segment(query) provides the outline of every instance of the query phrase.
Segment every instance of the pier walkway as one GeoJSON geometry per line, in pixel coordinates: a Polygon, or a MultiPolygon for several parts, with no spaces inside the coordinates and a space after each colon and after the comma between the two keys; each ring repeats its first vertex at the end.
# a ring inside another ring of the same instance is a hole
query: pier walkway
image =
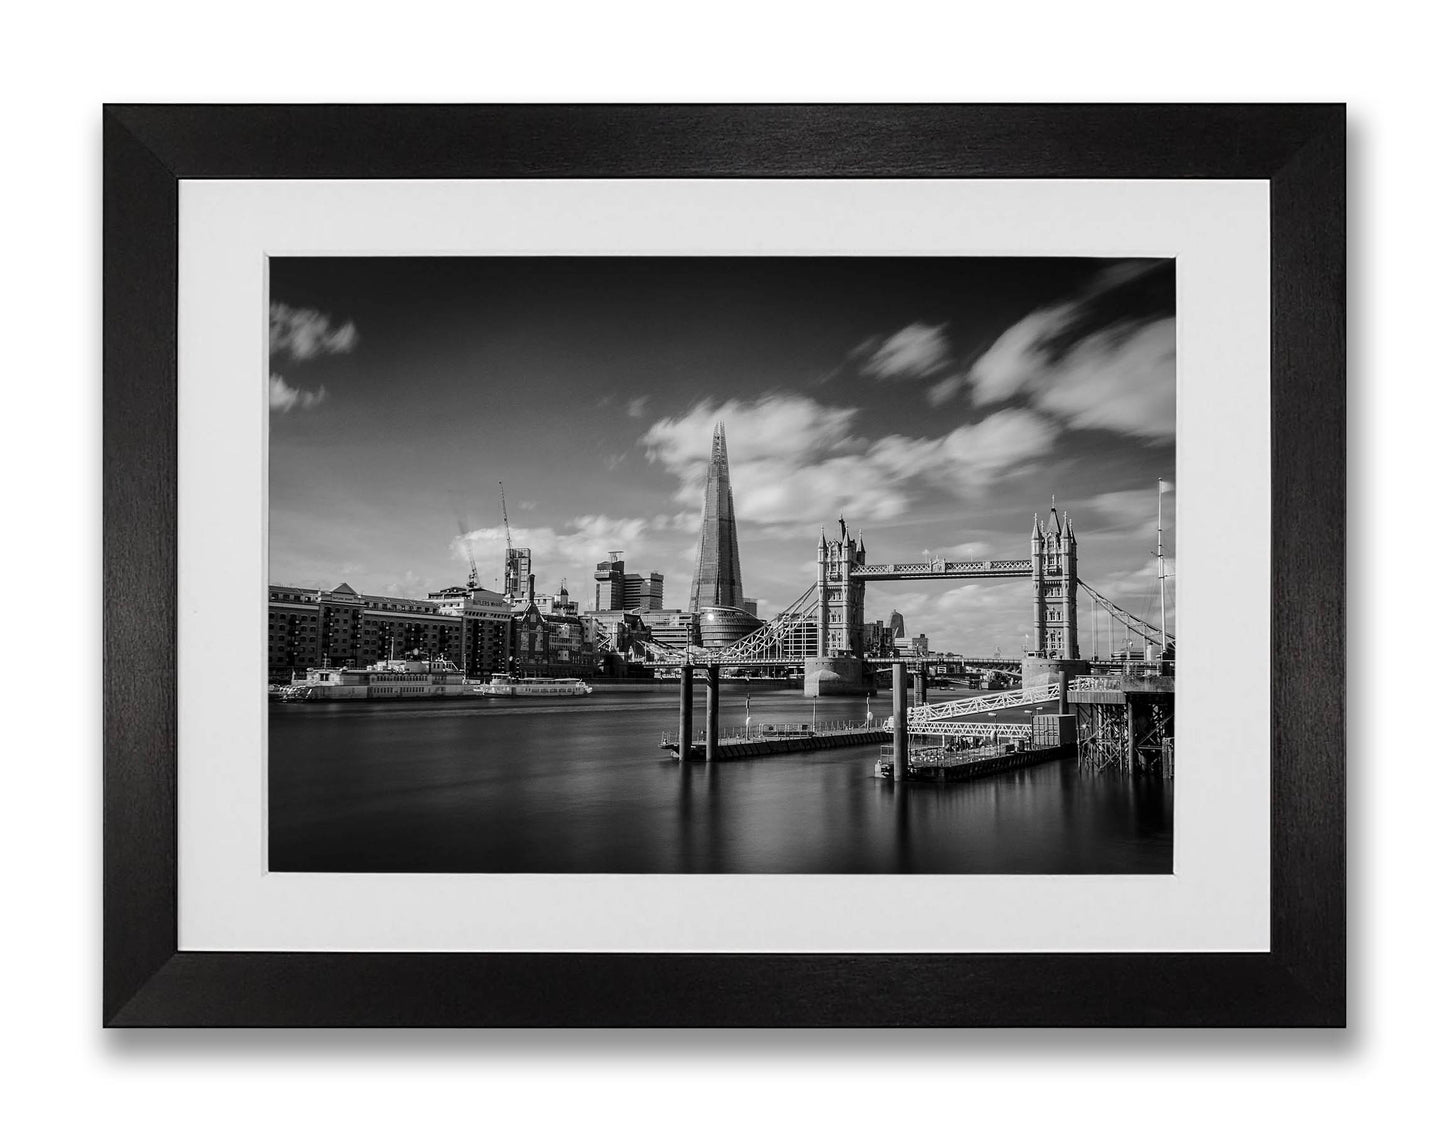
{"type": "MultiPolygon", "coordinates": [[[[714,758],[724,760],[793,753],[852,746],[865,746],[884,741],[890,736],[881,723],[865,724],[843,724],[814,726],[806,724],[755,725],[745,728],[723,729],[718,734],[714,758]]],[[[706,733],[695,733],[685,757],[689,760],[705,760],[707,751],[706,733]]],[[[660,747],[671,752],[674,758],[679,758],[677,732],[663,732],[660,747]]]]}
{"type": "MultiPolygon", "coordinates": [[[[1026,746],[1009,745],[1012,750],[1000,751],[997,745],[953,751],[935,747],[910,749],[906,776],[908,781],[953,782],[1013,770],[1075,755],[1074,745],[1026,746]]],[[[875,777],[890,779],[894,777],[894,764],[890,754],[892,748],[884,748],[875,766],[875,777]]]]}

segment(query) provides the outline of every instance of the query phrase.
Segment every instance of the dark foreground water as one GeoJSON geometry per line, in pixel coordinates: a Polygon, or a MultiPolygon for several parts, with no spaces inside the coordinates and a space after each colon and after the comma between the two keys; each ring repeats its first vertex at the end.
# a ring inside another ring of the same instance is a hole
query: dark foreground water
{"type": "MultiPolygon", "coordinates": [[[[547,701],[489,698],[421,703],[390,702],[272,706],[270,714],[270,868],[275,871],[726,873],[1166,873],[1172,871],[1172,791],[1166,781],[1078,772],[1072,759],[944,787],[918,783],[900,788],[871,776],[878,749],[862,747],[682,767],[657,748],[663,729],[676,729],[677,687],[599,689],[590,697],[547,701]]],[[[795,691],[750,689],[753,724],[808,721],[816,707],[795,691]]],[[[817,721],[864,718],[864,700],[816,701],[817,721]]],[[[745,686],[724,685],[721,725],[743,726],[745,686]]],[[[703,694],[698,692],[695,717],[701,727],[703,694]]]]}

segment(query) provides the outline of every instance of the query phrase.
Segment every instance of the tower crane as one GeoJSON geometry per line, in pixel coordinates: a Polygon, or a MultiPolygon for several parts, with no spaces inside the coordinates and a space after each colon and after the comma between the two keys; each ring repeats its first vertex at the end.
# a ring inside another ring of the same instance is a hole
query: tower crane
{"type": "Polygon", "coordinates": [[[457,521],[460,537],[465,549],[470,568],[467,585],[470,588],[474,589],[479,586],[478,571],[474,553],[466,526],[466,522],[459,515],[457,521]]]}
{"type": "Polygon", "coordinates": [[[507,546],[509,556],[511,555],[513,548],[506,506],[503,483],[499,481],[499,492],[507,546]]]}
{"type": "MultiPolygon", "coordinates": [[[[523,597],[523,590],[521,556],[525,550],[514,549],[506,506],[503,484],[500,480],[498,485],[507,547],[505,557],[505,577],[503,585],[504,594],[509,600],[516,601],[523,597]]],[[[528,560],[528,570],[530,573],[530,560],[528,560]]]]}

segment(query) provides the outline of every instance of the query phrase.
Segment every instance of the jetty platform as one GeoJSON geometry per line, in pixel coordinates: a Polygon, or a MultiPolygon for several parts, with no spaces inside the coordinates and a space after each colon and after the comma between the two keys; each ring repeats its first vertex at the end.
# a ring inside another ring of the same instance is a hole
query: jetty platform
{"type": "MultiPolygon", "coordinates": [[[[714,759],[727,760],[796,753],[844,747],[880,744],[891,737],[883,724],[842,726],[816,729],[806,724],[760,726],[719,734],[714,759]]],[[[687,761],[706,761],[706,737],[699,737],[690,742],[686,757],[687,761]]],[[[673,759],[680,759],[677,733],[672,732],[663,734],[660,747],[671,752],[673,759]]]]}

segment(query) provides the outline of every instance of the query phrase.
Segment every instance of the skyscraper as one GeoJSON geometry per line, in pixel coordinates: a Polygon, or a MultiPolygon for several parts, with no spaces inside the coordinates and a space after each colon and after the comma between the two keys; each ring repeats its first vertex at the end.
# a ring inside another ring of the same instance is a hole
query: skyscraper
{"type": "Polygon", "coordinates": [[[704,607],[728,607],[741,609],[743,605],[743,589],[724,429],[720,421],[715,427],[704,497],[704,506],[699,548],[689,607],[694,614],[704,607]]]}

